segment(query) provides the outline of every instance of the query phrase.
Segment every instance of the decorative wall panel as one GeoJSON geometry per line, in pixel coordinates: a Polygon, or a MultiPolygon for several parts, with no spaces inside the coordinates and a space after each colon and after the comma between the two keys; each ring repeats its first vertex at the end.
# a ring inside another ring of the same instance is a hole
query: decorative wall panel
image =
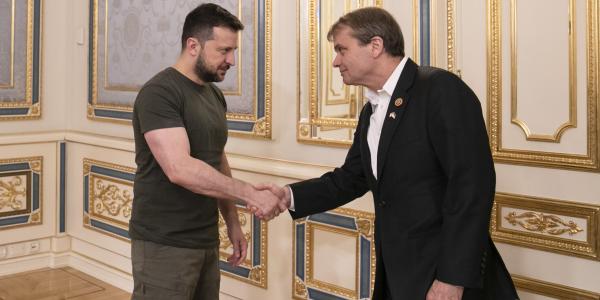
{"type": "Polygon", "coordinates": [[[40,98],[40,74],[41,66],[40,62],[41,44],[41,0],[0,0],[0,120],[38,119],[41,115],[40,98]]]}
{"type": "Polygon", "coordinates": [[[517,275],[512,274],[512,278],[516,288],[519,290],[528,292],[556,299],[565,300],[600,300],[600,294],[554,283],[546,282],[517,275]]]}
{"type": "Polygon", "coordinates": [[[216,84],[224,92],[228,105],[227,119],[230,131],[234,134],[238,134],[270,138],[271,134],[271,0],[235,1],[204,1],[196,0],[174,1],[124,1],[90,0],[90,28],[88,117],[92,119],[129,123],[132,118],[132,106],[138,91],[144,83],[161,70],[174,64],[181,50],[181,31],[186,14],[202,2],[216,2],[240,18],[245,28],[240,34],[239,48],[236,54],[236,65],[230,69],[224,81],[216,84]]]}
{"type": "Polygon", "coordinates": [[[591,259],[600,259],[600,241],[598,237],[600,220],[600,206],[564,201],[501,193],[497,193],[492,211],[491,228],[491,234],[495,241],[510,243],[520,246],[532,248],[591,259]]]}
{"type": "Polygon", "coordinates": [[[352,1],[335,1],[303,0],[298,2],[299,20],[298,29],[299,41],[298,45],[299,91],[299,106],[297,132],[297,139],[302,142],[323,144],[334,146],[345,146],[351,144],[354,130],[357,124],[358,115],[365,102],[363,87],[349,86],[344,84],[342,78],[332,65],[335,54],[332,44],[327,41],[327,33],[331,25],[340,17],[346,13],[358,8],[370,6],[382,7],[382,0],[352,1]]]}
{"type": "Polygon", "coordinates": [[[30,157],[24,158],[5,159],[0,160],[0,230],[11,228],[18,226],[37,225],[42,224],[42,157],[30,157]]]}
{"type": "Polygon", "coordinates": [[[375,277],[374,218],[374,214],[345,208],[339,208],[329,212],[312,215],[294,222],[294,261],[293,298],[298,299],[367,299],[371,297],[375,277]],[[354,249],[354,254],[347,258],[344,254],[347,249],[354,249]],[[354,269],[354,272],[335,272],[346,268],[354,269]],[[328,257],[332,252],[335,257],[328,257]],[[333,266],[339,264],[341,268],[333,266]]]}
{"type": "Polygon", "coordinates": [[[128,229],[128,225],[131,215],[133,196],[133,183],[135,172],[134,168],[127,167],[89,159],[84,159],[83,162],[84,193],[83,198],[83,225],[88,228],[98,231],[104,234],[129,241],[128,229]]]}
{"type": "MultiPolygon", "coordinates": [[[[366,102],[363,87],[344,85],[342,78],[332,65],[335,54],[333,46],[327,39],[328,30],[337,19],[346,13],[358,8],[370,6],[382,7],[384,0],[344,1],[298,0],[298,54],[298,63],[299,75],[297,140],[301,142],[345,147],[351,144],[360,111],[366,102]]],[[[450,71],[457,72],[456,67],[454,14],[455,8],[455,0],[413,0],[410,5],[412,9],[412,36],[410,30],[404,30],[405,43],[413,43],[413,53],[405,53],[419,64],[446,67],[445,62],[450,71]],[[439,30],[437,19],[446,19],[446,31],[439,30]],[[447,59],[440,58],[438,53],[447,55],[447,59]]]]}
{"type": "Polygon", "coordinates": [[[488,126],[493,156],[499,162],[596,171],[600,171],[598,140],[600,132],[598,118],[598,41],[598,0],[576,1],[572,0],[554,1],[548,5],[546,1],[488,0],[488,126]],[[540,25],[548,30],[539,31],[540,25]],[[539,6],[545,6],[544,10],[539,10],[539,6]],[[546,51],[550,46],[554,51],[546,51]]]}
{"type": "Polygon", "coordinates": [[[233,248],[229,240],[224,219],[219,214],[220,261],[219,263],[222,274],[251,284],[263,288],[267,288],[267,279],[268,275],[267,264],[267,248],[268,244],[267,235],[267,222],[261,220],[253,215],[245,206],[237,205],[240,224],[245,237],[248,243],[248,250],[246,260],[236,267],[231,266],[227,261],[227,257],[233,253],[233,248]]]}

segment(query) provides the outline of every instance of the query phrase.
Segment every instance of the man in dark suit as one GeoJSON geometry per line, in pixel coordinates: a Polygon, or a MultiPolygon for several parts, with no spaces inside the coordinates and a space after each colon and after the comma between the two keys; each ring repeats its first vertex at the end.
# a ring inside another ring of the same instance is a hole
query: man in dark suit
{"type": "Polygon", "coordinates": [[[387,11],[377,8],[362,8],[344,15],[329,30],[328,39],[334,43],[336,54],[333,66],[339,68],[345,84],[366,86],[368,103],[362,109],[352,145],[342,166],[318,178],[292,184],[290,189],[264,185],[289,203],[292,217],[298,218],[336,208],[349,202],[371,190],[373,194],[375,207],[376,275],[373,299],[518,299],[509,274],[491,240],[488,229],[495,188],[495,173],[480,103],[474,93],[461,79],[449,72],[431,67],[420,67],[404,55],[404,41],[398,24],[387,11]]]}

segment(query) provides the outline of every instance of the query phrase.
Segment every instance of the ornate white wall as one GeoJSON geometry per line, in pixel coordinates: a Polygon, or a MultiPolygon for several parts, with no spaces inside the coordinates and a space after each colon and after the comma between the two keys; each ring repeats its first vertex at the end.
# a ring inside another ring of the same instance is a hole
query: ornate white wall
{"type": "MultiPolygon", "coordinates": [[[[428,53],[431,64],[458,72],[480,98],[491,131],[496,162],[498,197],[492,231],[509,270],[514,274],[523,299],[600,299],[600,216],[600,181],[598,157],[598,13],[598,0],[557,0],[553,1],[491,0],[484,1],[430,0],[430,47],[423,51],[423,46],[412,40],[423,30],[415,20],[426,0],[383,1],[383,6],[399,20],[405,36],[407,55],[421,59],[428,53]],[[522,119],[534,135],[527,140],[523,125],[511,119],[522,119]],[[566,126],[559,139],[554,133],[569,120],[576,126],[566,126]]],[[[126,206],[131,188],[129,177],[134,167],[133,134],[130,124],[100,121],[88,118],[89,2],[80,0],[41,0],[40,118],[30,120],[0,120],[0,182],[15,182],[10,167],[28,158],[41,158],[41,167],[34,172],[40,176],[39,222],[30,211],[24,224],[6,224],[8,206],[0,207],[0,275],[44,267],[73,266],[126,290],[131,289],[130,244],[121,234],[127,215],[126,206]],[[99,193],[112,185],[116,194],[111,203],[117,206],[111,211],[94,206],[90,198],[102,199],[99,193]]],[[[296,240],[298,227],[286,214],[254,230],[249,224],[246,229],[251,236],[262,232],[265,238],[251,240],[261,245],[254,254],[260,260],[246,262],[247,275],[222,276],[222,299],[288,299],[295,295],[301,299],[310,288],[350,298],[361,296],[359,277],[364,275],[358,261],[362,250],[356,243],[369,236],[368,215],[352,216],[373,211],[370,194],[346,206],[353,211],[340,212],[350,226],[333,225],[339,216],[334,212],[323,219],[303,221],[313,237],[311,242],[296,240]],[[313,246],[300,261],[312,263],[312,274],[299,281],[294,256],[307,245],[313,246]],[[329,256],[330,251],[337,251],[338,257],[329,256]]],[[[298,6],[312,0],[272,1],[271,96],[271,139],[231,136],[226,148],[235,177],[255,183],[267,181],[283,184],[317,176],[341,163],[347,153],[345,148],[297,142],[297,123],[298,93],[306,93],[299,85],[298,28],[300,22],[298,6]]]]}

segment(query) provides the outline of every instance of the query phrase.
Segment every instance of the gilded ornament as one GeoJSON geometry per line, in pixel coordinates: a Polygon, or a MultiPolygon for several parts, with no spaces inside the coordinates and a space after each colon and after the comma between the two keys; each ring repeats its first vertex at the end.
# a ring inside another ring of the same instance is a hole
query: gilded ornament
{"type": "Polygon", "coordinates": [[[87,116],[90,117],[94,117],[94,107],[88,104],[87,109],[87,116]]]}
{"type": "Polygon", "coordinates": [[[357,225],[358,231],[363,235],[367,237],[371,236],[370,235],[371,229],[371,222],[370,220],[362,219],[357,219],[356,223],[357,225]]]}
{"type": "Polygon", "coordinates": [[[307,290],[306,286],[302,280],[300,278],[296,277],[295,276],[294,291],[295,295],[303,297],[306,297],[307,295],[307,290]]]}
{"type": "Polygon", "coordinates": [[[563,221],[560,217],[553,215],[548,215],[537,212],[527,212],[519,214],[515,212],[511,212],[506,216],[504,217],[508,222],[514,226],[518,225],[529,231],[554,235],[560,235],[567,233],[571,236],[583,231],[574,221],[563,221]]]}
{"type": "Polygon", "coordinates": [[[260,282],[262,280],[260,279],[264,277],[264,271],[261,266],[259,266],[252,268],[249,275],[249,279],[256,282],[260,282]]]}
{"type": "Polygon", "coordinates": [[[40,212],[36,212],[32,214],[31,214],[30,218],[30,222],[33,223],[38,223],[40,220],[40,212]]]}
{"type": "Polygon", "coordinates": [[[310,130],[308,125],[301,125],[300,128],[300,135],[303,137],[308,137],[310,130]]]}
{"type": "Polygon", "coordinates": [[[31,161],[29,164],[32,171],[37,172],[41,172],[41,161],[31,161]]]}
{"type": "Polygon", "coordinates": [[[112,216],[116,216],[121,215],[126,218],[130,218],[131,212],[131,208],[133,197],[128,190],[121,191],[117,185],[111,184],[105,185],[103,181],[97,178],[95,184],[95,189],[99,192],[93,195],[92,201],[95,213],[100,214],[104,213],[105,211],[112,216]]]}
{"type": "Polygon", "coordinates": [[[40,109],[39,104],[38,104],[31,106],[31,110],[30,114],[33,115],[39,115],[40,109]]]}
{"type": "Polygon", "coordinates": [[[83,168],[83,172],[84,176],[90,173],[91,167],[92,166],[88,163],[84,163],[83,168]]]}
{"type": "Polygon", "coordinates": [[[26,197],[26,185],[25,187],[23,181],[20,176],[15,176],[8,180],[0,180],[0,209],[5,207],[9,207],[13,210],[18,210],[22,209],[25,203],[26,197]]]}
{"type": "Polygon", "coordinates": [[[257,135],[261,136],[265,135],[266,131],[266,123],[265,118],[260,118],[262,119],[257,120],[254,125],[253,128],[253,133],[257,135]]]}

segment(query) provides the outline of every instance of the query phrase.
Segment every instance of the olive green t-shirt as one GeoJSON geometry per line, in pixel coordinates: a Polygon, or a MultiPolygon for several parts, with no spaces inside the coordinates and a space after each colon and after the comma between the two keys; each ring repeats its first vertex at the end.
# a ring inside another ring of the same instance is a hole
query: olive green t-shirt
{"type": "Polygon", "coordinates": [[[167,68],[156,75],[142,87],[135,101],[133,113],[133,123],[137,169],[134,184],[134,197],[129,232],[131,238],[151,241],[157,243],[171,246],[189,248],[213,248],[218,246],[218,209],[217,200],[211,197],[194,193],[170,181],[154,157],[144,137],[144,133],[157,129],[179,127],[185,128],[189,140],[191,157],[202,160],[219,171],[224,148],[227,138],[226,103],[222,92],[211,83],[200,85],[194,82],[173,68],[167,68]]]}

